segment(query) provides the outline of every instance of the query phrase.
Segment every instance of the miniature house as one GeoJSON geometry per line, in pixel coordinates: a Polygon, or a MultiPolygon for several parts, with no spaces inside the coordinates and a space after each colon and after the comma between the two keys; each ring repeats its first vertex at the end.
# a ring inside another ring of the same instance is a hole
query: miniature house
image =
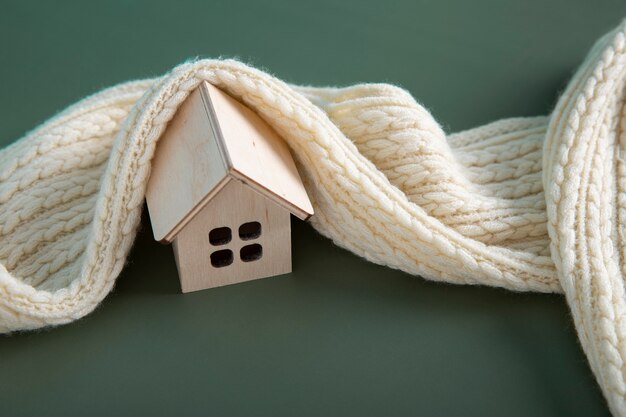
{"type": "Polygon", "coordinates": [[[278,134],[253,111],[207,82],[203,82],[181,105],[158,142],[147,189],[146,198],[155,239],[173,245],[182,291],[187,292],[231,284],[291,272],[291,246],[290,213],[304,220],[313,214],[313,210],[287,145],[278,134]]]}

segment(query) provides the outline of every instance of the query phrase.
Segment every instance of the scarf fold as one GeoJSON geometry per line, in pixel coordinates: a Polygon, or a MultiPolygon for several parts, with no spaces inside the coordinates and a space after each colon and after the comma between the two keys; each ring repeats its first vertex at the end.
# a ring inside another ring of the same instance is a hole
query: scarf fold
{"type": "Polygon", "coordinates": [[[203,79],[221,88],[260,114],[289,144],[315,210],[311,225],[338,245],[373,262],[430,279],[454,283],[490,285],[518,291],[564,292],[583,348],[614,415],[626,416],[626,295],[624,289],[626,245],[626,112],[624,91],[626,78],[626,26],[626,22],[597,41],[548,117],[506,119],[447,136],[428,111],[403,89],[388,84],[362,84],[344,88],[321,88],[289,85],[266,73],[233,60],[201,60],[180,65],[162,77],[120,84],[80,101],[0,152],[0,333],[72,322],[92,311],[110,291],[125,262],[138,228],[155,145],[177,108],[203,79]]]}

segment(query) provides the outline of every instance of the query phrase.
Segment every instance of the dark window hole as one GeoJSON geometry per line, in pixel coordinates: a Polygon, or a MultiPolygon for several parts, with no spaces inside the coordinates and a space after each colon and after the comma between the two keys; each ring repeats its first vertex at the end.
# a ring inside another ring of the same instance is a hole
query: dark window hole
{"type": "Polygon", "coordinates": [[[229,243],[232,239],[232,230],[228,227],[218,227],[220,228],[215,228],[210,231],[209,236],[209,240],[212,245],[223,245],[229,243]]]}
{"type": "Polygon", "coordinates": [[[261,224],[256,221],[249,222],[242,224],[239,228],[239,235],[242,240],[249,240],[258,238],[261,234],[261,224]]]}
{"type": "Polygon", "coordinates": [[[220,250],[211,253],[210,257],[212,266],[217,267],[215,268],[225,267],[233,263],[233,251],[226,249],[220,250]]]}
{"type": "Polygon", "coordinates": [[[263,253],[262,246],[258,244],[252,244],[244,246],[240,250],[240,256],[241,260],[245,262],[249,262],[258,260],[262,257],[263,253]]]}

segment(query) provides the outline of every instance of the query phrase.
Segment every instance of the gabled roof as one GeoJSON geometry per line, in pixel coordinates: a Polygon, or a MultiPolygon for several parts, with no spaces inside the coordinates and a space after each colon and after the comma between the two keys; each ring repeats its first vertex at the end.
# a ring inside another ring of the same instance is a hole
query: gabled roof
{"type": "Polygon", "coordinates": [[[242,182],[304,220],[313,215],[313,209],[287,145],[274,130],[253,111],[209,83],[203,82],[182,104],[157,144],[146,195],[155,240],[171,242],[182,228],[215,196],[228,181],[237,180],[242,182]]]}

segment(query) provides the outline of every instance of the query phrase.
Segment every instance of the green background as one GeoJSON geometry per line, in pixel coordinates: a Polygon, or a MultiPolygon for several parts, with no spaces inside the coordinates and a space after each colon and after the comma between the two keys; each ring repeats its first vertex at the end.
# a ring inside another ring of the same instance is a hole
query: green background
{"type": "MultiPolygon", "coordinates": [[[[75,323],[53,329],[0,338],[0,415],[5,416],[139,416],[206,415],[229,416],[585,416],[608,415],[606,406],[581,350],[563,297],[555,295],[519,294],[496,289],[433,283],[367,262],[339,248],[300,221],[293,220],[293,274],[181,296],[172,251],[154,242],[145,217],[140,235],[114,291],[93,314],[75,323]]],[[[353,1],[323,0],[314,2],[213,0],[199,2],[161,1],[44,2],[2,1],[0,12],[0,145],[8,144],[59,110],[87,94],[125,80],[159,75],[183,60],[195,57],[237,57],[295,84],[346,85],[361,82],[391,82],[405,87],[430,109],[449,133],[503,117],[548,114],[565,83],[595,40],[626,16],[624,0],[353,1]]]]}

